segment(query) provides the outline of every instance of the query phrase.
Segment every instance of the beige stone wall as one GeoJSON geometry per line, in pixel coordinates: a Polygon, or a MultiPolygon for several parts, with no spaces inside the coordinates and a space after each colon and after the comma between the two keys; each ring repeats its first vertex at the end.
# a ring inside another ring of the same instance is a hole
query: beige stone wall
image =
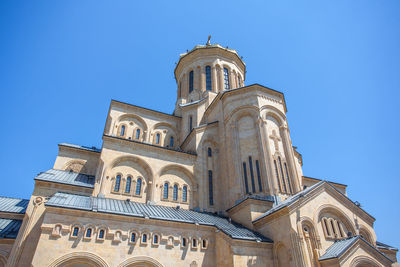
{"type": "Polygon", "coordinates": [[[53,168],[61,170],[71,170],[75,172],[79,172],[91,175],[95,175],[98,165],[98,161],[100,153],[88,151],[67,146],[59,145],[59,152],[55,161],[53,168]]]}

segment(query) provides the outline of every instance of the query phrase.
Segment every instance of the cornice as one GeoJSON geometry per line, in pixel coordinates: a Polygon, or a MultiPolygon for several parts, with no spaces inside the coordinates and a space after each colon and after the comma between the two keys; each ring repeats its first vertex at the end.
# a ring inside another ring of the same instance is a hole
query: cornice
{"type": "Polygon", "coordinates": [[[153,148],[153,149],[162,151],[166,152],[170,152],[174,153],[190,155],[191,157],[195,157],[198,155],[197,154],[192,152],[175,150],[170,148],[159,146],[147,143],[140,142],[133,140],[131,140],[124,138],[114,136],[103,134],[103,140],[106,141],[115,141],[123,143],[136,144],[134,145],[143,146],[149,148],[153,148]]]}
{"type": "Polygon", "coordinates": [[[150,112],[155,114],[164,116],[169,117],[175,119],[181,119],[182,117],[171,114],[170,114],[152,109],[139,106],[116,100],[112,99],[111,98],[111,102],[110,107],[111,107],[113,103],[128,106],[137,109],[138,109],[145,112],[150,112]]]}

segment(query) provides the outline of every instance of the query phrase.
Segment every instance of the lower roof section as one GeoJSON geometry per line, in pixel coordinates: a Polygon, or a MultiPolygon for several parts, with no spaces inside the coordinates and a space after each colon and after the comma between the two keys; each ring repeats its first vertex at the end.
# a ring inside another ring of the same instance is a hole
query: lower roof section
{"type": "Polygon", "coordinates": [[[94,176],[89,175],[80,173],[76,173],[71,171],[67,171],[54,169],[47,170],[49,171],[39,173],[35,178],[35,180],[50,182],[70,185],[90,188],[94,188],[95,178],[94,176]]]}
{"type": "Polygon", "coordinates": [[[15,239],[22,224],[22,220],[10,219],[6,219],[0,218],[0,239],[15,239]]]}
{"type": "Polygon", "coordinates": [[[24,214],[29,203],[29,200],[25,199],[14,198],[8,197],[0,197],[0,212],[13,213],[24,214]]]}
{"type": "Polygon", "coordinates": [[[47,206],[74,209],[96,212],[121,215],[159,220],[187,223],[191,224],[211,226],[215,227],[232,238],[237,239],[251,241],[272,243],[272,240],[256,232],[250,230],[238,224],[231,222],[226,218],[218,216],[214,214],[181,209],[156,205],[152,205],[124,200],[119,200],[107,198],[91,197],[64,193],[58,192],[51,197],[45,204],[47,206]]]}

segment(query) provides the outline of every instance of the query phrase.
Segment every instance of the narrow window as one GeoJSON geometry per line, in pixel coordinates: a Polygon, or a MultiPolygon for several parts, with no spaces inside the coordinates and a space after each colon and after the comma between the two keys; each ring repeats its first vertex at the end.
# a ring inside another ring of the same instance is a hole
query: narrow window
{"type": "Polygon", "coordinates": [[[239,74],[238,77],[238,87],[241,87],[241,78],[239,74]]]}
{"type": "Polygon", "coordinates": [[[140,177],[137,179],[136,190],[135,194],[137,195],[140,195],[141,192],[142,180],[140,177]]]}
{"type": "Polygon", "coordinates": [[[174,147],[174,138],[172,135],[170,138],[170,147],[174,147]]]}
{"type": "Polygon", "coordinates": [[[182,238],[182,247],[186,247],[186,242],[187,244],[186,238],[182,238]]]}
{"type": "Polygon", "coordinates": [[[259,187],[259,191],[262,192],[262,183],[261,178],[259,165],[259,161],[258,160],[254,161],[256,162],[256,168],[257,176],[259,187]]]}
{"type": "Polygon", "coordinates": [[[163,194],[163,198],[166,199],[168,199],[168,190],[169,186],[168,183],[164,183],[164,189],[162,190],[164,190],[163,194]]]}
{"type": "Polygon", "coordinates": [[[212,150],[209,146],[208,151],[208,157],[212,157],[212,150]]]}
{"type": "Polygon", "coordinates": [[[327,237],[330,237],[331,235],[330,230],[327,223],[327,219],[325,218],[322,219],[323,224],[326,234],[327,237]]]}
{"type": "Polygon", "coordinates": [[[183,186],[182,195],[182,200],[183,202],[187,202],[187,186],[185,186],[187,185],[183,186]]]}
{"type": "Polygon", "coordinates": [[[130,242],[134,243],[136,240],[136,234],[133,232],[132,231],[130,238],[130,242]]]}
{"type": "Polygon", "coordinates": [[[153,242],[154,244],[158,244],[158,235],[153,235],[153,242]]]}
{"type": "Polygon", "coordinates": [[[206,90],[210,91],[212,90],[211,81],[211,68],[210,66],[206,66],[205,70],[206,72],[206,90]]]}
{"type": "Polygon", "coordinates": [[[281,159],[282,158],[278,157],[279,164],[281,172],[282,182],[285,194],[286,193],[288,192],[285,180],[285,177],[283,171],[281,159]]]}
{"type": "Polygon", "coordinates": [[[249,166],[251,178],[252,190],[253,193],[255,193],[255,187],[254,174],[253,169],[252,158],[253,157],[249,156],[249,166]]]}
{"type": "Polygon", "coordinates": [[[209,204],[211,207],[214,203],[213,202],[213,177],[212,170],[209,170],[208,172],[209,188],[209,204]]]}
{"type": "Polygon", "coordinates": [[[331,227],[332,227],[333,235],[336,236],[337,234],[335,228],[333,219],[330,219],[331,227]]]}
{"type": "Polygon", "coordinates": [[[207,246],[207,242],[204,238],[202,241],[202,247],[204,250],[207,246]]]}
{"type": "Polygon", "coordinates": [[[121,180],[121,175],[117,175],[116,177],[114,189],[115,192],[119,192],[121,180]]]}
{"type": "Polygon", "coordinates": [[[78,236],[79,232],[79,227],[74,227],[72,236],[74,236],[74,237],[78,236]]]}
{"type": "Polygon", "coordinates": [[[194,248],[197,247],[197,240],[196,239],[192,239],[192,245],[194,248]]]}
{"type": "Polygon", "coordinates": [[[138,129],[136,130],[136,134],[135,138],[138,139],[140,138],[140,129],[138,129]]]}
{"type": "Polygon", "coordinates": [[[287,164],[285,162],[284,164],[285,169],[287,180],[288,180],[288,184],[289,190],[292,195],[293,192],[292,187],[290,182],[290,178],[288,172],[287,164]]]}
{"type": "Polygon", "coordinates": [[[143,234],[142,237],[142,242],[145,243],[147,242],[147,234],[143,234]]]}
{"type": "Polygon", "coordinates": [[[156,144],[159,144],[160,142],[160,135],[158,132],[156,135],[156,144]]]}
{"type": "Polygon", "coordinates": [[[182,94],[181,96],[181,82],[179,82],[179,93],[178,97],[181,98],[182,94]]]}
{"type": "Polygon", "coordinates": [[[191,115],[189,118],[189,130],[190,132],[193,128],[193,119],[191,115]]]}
{"type": "Polygon", "coordinates": [[[194,75],[192,70],[191,72],[190,70],[189,77],[189,92],[190,94],[193,90],[193,81],[194,83],[193,75],[194,75]]]}
{"type": "Polygon", "coordinates": [[[177,201],[178,197],[178,186],[175,184],[173,187],[173,200],[176,201],[177,201]]]}
{"type": "Polygon", "coordinates": [[[250,193],[249,192],[248,186],[247,175],[247,171],[246,164],[247,163],[243,162],[243,167],[244,179],[246,194],[250,193]]]}
{"type": "Polygon", "coordinates": [[[339,221],[336,221],[338,232],[338,236],[341,238],[345,237],[344,236],[341,230],[340,224],[339,221]]]}
{"type": "Polygon", "coordinates": [[[120,136],[124,136],[125,134],[125,126],[123,125],[122,124],[120,132],[120,136]]]}
{"type": "Polygon", "coordinates": [[[225,89],[230,89],[229,78],[229,72],[227,68],[224,68],[224,79],[225,89]]]}
{"type": "Polygon", "coordinates": [[[282,189],[279,176],[277,165],[276,160],[274,160],[274,164],[276,177],[278,184],[278,186],[281,192],[282,192],[282,189]]]}
{"type": "Polygon", "coordinates": [[[92,233],[92,229],[90,228],[88,228],[86,232],[86,238],[90,238],[92,233]]]}
{"type": "Polygon", "coordinates": [[[99,236],[98,237],[99,239],[103,239],[104,237],[104,231],[102,228],[99,232],[99,236]]]}
{"type": "Polygon", "coordinates": [[[132,178],[131,177],[127,177],[127,179],[125,189],[125,193],[130,193],[131,187],[131,182],[132,178]]]}

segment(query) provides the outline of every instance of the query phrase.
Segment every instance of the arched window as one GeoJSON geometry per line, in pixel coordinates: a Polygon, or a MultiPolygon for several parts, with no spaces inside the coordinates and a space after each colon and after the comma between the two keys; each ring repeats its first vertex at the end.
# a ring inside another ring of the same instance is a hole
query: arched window
{"type": "Polygon", "coordinates": [[[147,234],[143,234],[142,237],[142,243],[147,243],[147,234]]]}
{"type": "Polygon", "coordinates": [[[164,183],[163,194],[163,199],[168,199],[168,193],[169,187],[168,183],[164,183]]]}
{"type": "Polygon", "coordinates": [[[190,94],[193,90],[194,77],[192,76],[194,75],[193,71],[190,71],[189,76],[189,92],[190,94]]]}
{"type": "Polygon", "coordinates": [[[243,162],[243,170],[244,178],[243,176],[244,181],[246,194],[250,193],[249,192],[248,184],[247,175],[247,169],[246,164],[247,163],[243,162]]]}
{"type": "Polygon", "coordinates": [[[189,116],[189,130],[190,132],[193,128],[193,120],[192,116],[189,116]]]}
{"type": "Polygon", "coordinates": [[[178,185],[175,184],[173,187],[173,200],[176,201],[178,200],[178,185]]]}
{"type": "Polygon", "coordinates": [[[174,138],[172,135],[170,138],[170,147],[173,147],[174,145],[174,138]]]}
{"type": "Polygon", "coordinates": [[[288,171],[287,165],[288,164],[284,163],[285,170],[287,179],[288,179],[288,184],[289,190],[292,195],[293,192],[292,187],[290,181],[290,179],[288,171]]]}
{"type": "Polygon", "coordinates": [[[238,87],[241,87],[241,78],[239,74],[238,77],[238,87]]]}
{"type": "Polygon", "coordinates": [[[186,247],[187,243],[187,240],[184,236],[182,239],[182,247],[186,247]]]}
{"type": "Polygon", "coordinates": [[[211,79],[211,68],[210,66],[206,66],[205,70],[206,72],[206,90],[210,91],[212,90],[211,79]]]}
{"type": "Polygon", "coordinates": [[[281,159],[282,158],[278,157],[279,164],[281,172],[282,183],[283,187],[284,193],[288,193],[287,187],[286,185],[285,178],[282,165],[281,159]]]}
{"type": "Polygon", "coordinates": [[[194,237],[192,240],[192,247],[195,248],[197,247],[197,241],[194,237]]]}
{"type": "Polygon", "coordinates": [[[207,248],[207,240],[203,239],[202,242],[202,248],[205,249],[207,248]]]}
{"type": "Polygon", "coordinates": [[[185,186],[187,185],[183,186],[182,195],[182,200],[183,202],[187,202],[187,186],[185,186]]]}
{"type": "Polygon", "coordinates": [[[86,232],[86,236],[84,237],[89,238],[90,238],[92,234],[92,229],[90,228],[88,228],[86,232]]]}
{"type": "Polygon", "coordinates": [[[121,175],[117,175],[116,177],[114,189],[115,192],[119,192],[120,188],[121,179],[121,175]]]}
{"type": "Polygon", "coordinates": [[[120,136],[124,136],[125,134],[125,125],[122,125],[120,129],[120,136]]]}
{"type": "Polygon", "coordinates": [[[104,239],[104,235],[105,231],[106,230],[102,229],[99,231],[98,239],[104,239]]]}
{"type": "Polygon", "coordinates": [[[224,81],[225,89],[230,89],[229,78],[229,72],[227,68],[224,68],[224,81]]]}
{"type": "Polygon", "coordinates": [[[160,144],[160,135],[158,132],[156,135],[156,144],[160,144]]]}
{"type": "Polygon", "coordinates": [[[208,157],[212,157],[212,150],[209,146],[208,151],[208,157]]]}
{"type": "Polygon", "coordinates": [[[154,234],[153,237],[153,244],[158,244],[159,242],[159,236],[156,234],[154,234]]]}
{"type": "Polygon", "coordinates": [[[257,160],[255,161],[256,165],[256,169],[258,182],[259,188],[259,192],[262,192],[262,184],[260,170],[259,165],[259,161],[257,160]]]}
{"type": "Polygon", "coordinates": [[[74,227],[73,230],[72,236],[75,237],[77,237],[79,233],[79,227],[74,227]]]}
{"type": "Polygon", "coordinates": [[[212,170],[208,170],[209,190],[209,204],[211,207],[214,203],[213,202],[213,175],[212,170]]]}
{"type": "Polygon", "coordinates": [[[277,164],[275,159],[274,161],[275,173],[278,184],[279,189],[282,193],[283,191],[280,180],[278,170],[277,164]]]}
{"type": "Polygon", "coordinates": [[[137,179],[136,190],[135,194],[137,195],[140,195],[141,192],[142,180],[140,177],[137,179]]]}
{"type": "Polygon", "coordinates": [[[132,243],[136,242],[136,233],[134,232],[132,232],[130,236],[130,242],[132,243]]]}
{"type": "Polygon", "coordinates": [[[140,138],[140,129],[138,129],[136,130],[136,134],[135,138],[138,139],[140,138]]]}
{"type": "Polygon", "coordinates": [[[125,189],[125,193],[130,193],[131,187],[131,182],[132,178],[131,177],[127,177],[127,179],[125,189]]]}

